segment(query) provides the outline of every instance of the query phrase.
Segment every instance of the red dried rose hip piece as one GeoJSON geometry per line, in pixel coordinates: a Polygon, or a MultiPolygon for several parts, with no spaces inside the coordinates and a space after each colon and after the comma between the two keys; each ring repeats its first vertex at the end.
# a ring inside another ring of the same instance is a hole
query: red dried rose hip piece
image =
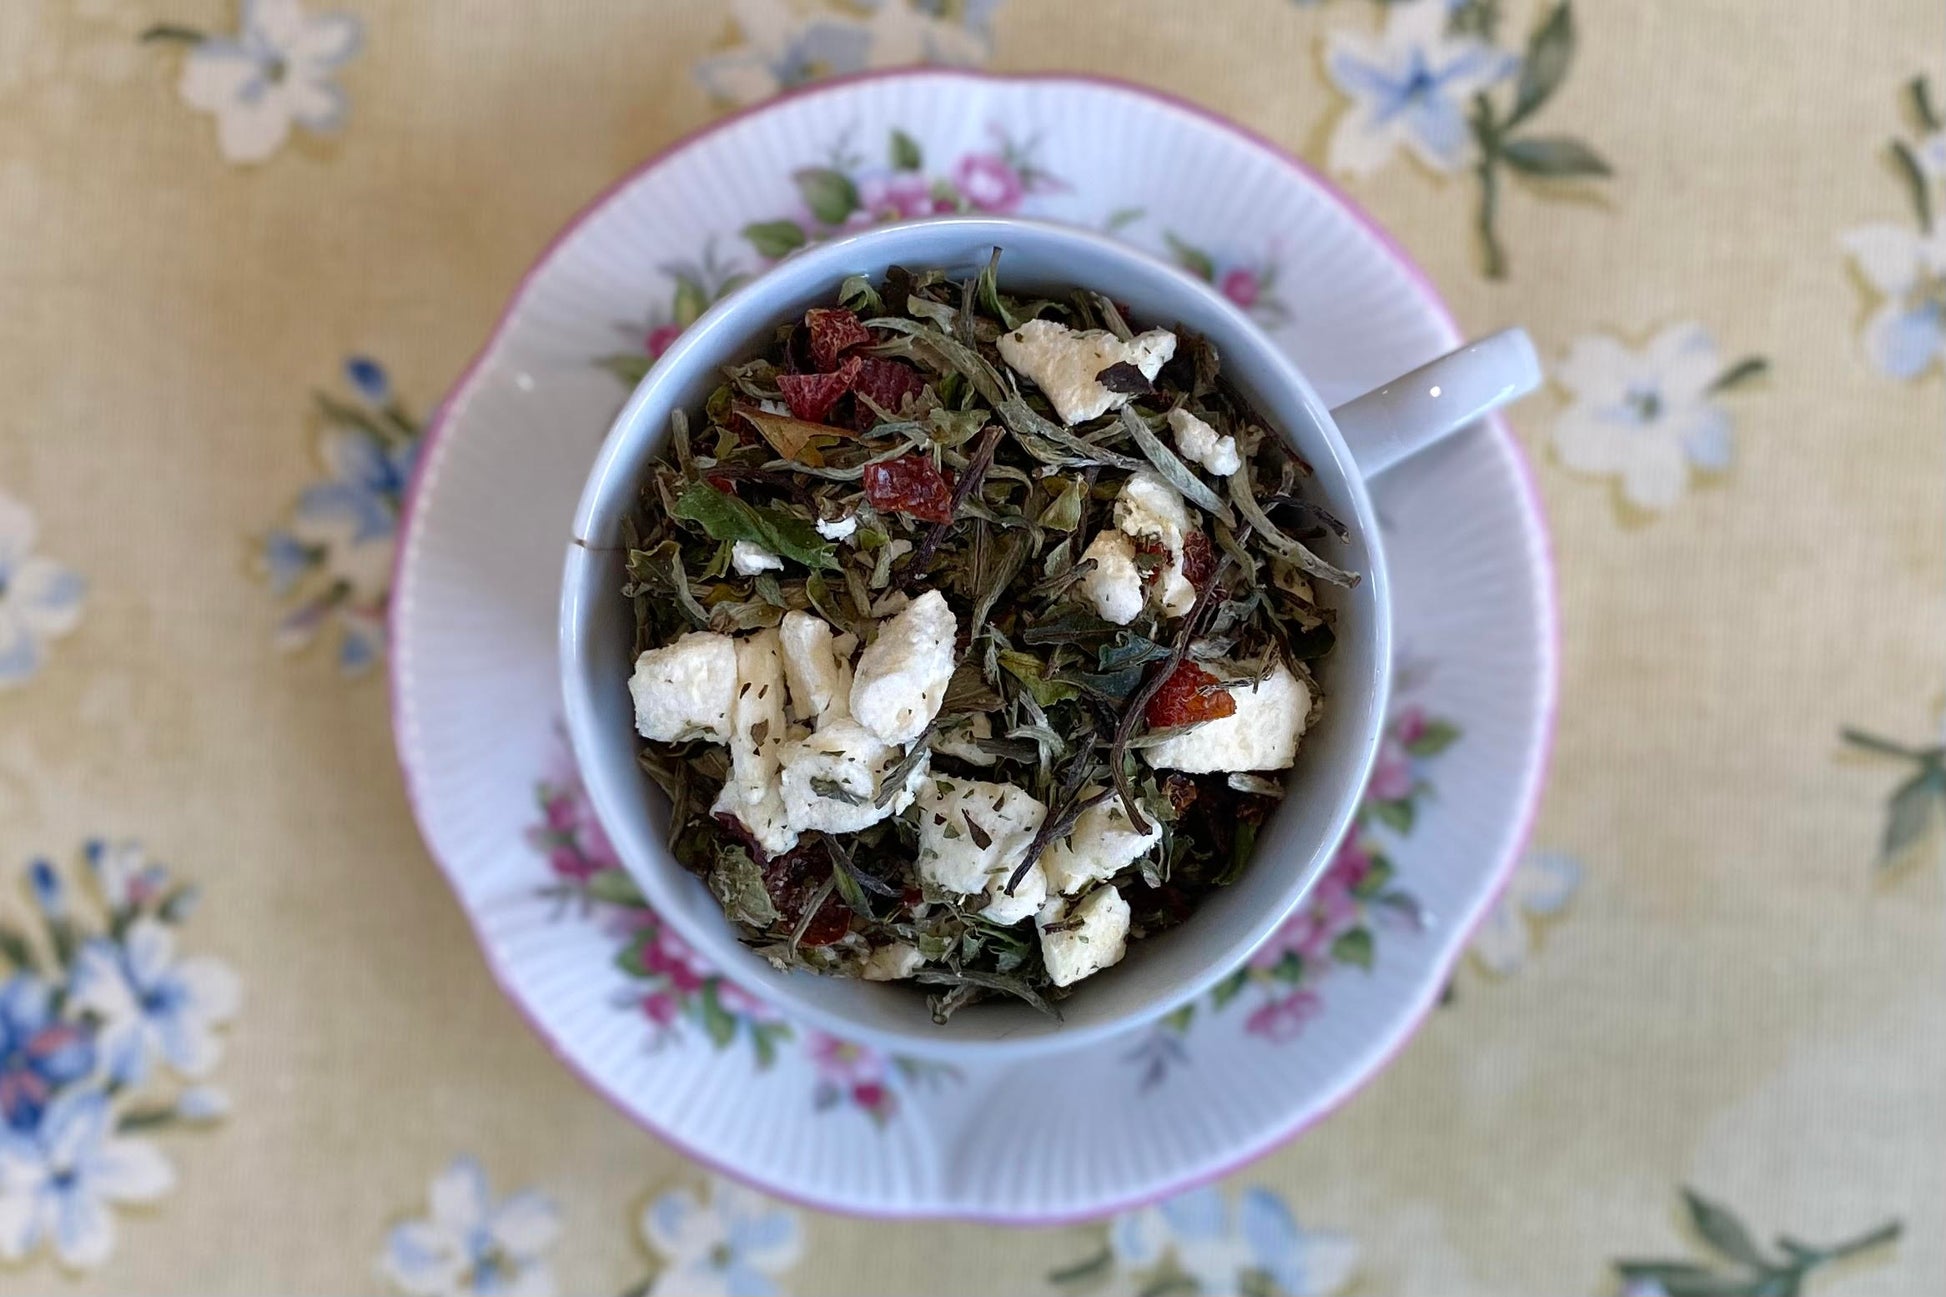
{"type": "Polygon", "coordinates": [[[842,353],[852,347],[866,344],[871,341],[870,333],[851,310],[840,308],[814,308],[806,312],[804,322],[808,330],[812,359],[820,371],[829,371],[835,368],[842,353]]]}
{"type": "MultiPolygon", "coordinates": [[[[870,356],[861,358],[861,368],[852,389],[889,413],[898,415],[907,396],[916,396],[925,389],[925,379],[914,369],[898,361],[870,356]]],[[[878,421],[877,414],[860,400],[853,415],[853,426],[860,431],[869,431],[878,421]]]]}
{"type": "Polygon", "coordinates": [[[949,523],[952,519],[952,490],[941,471],[925,455],[911,454],[893,460],[866,465],[863,475],[863,486],[867,499],[876,510],[902,513],[929,523],[949,523]]]}
{"type": "Polygon", "coordinates": [[[1183,575],[1199,592],[1216,570],[1216,563],[1213,545],[1207,535],[1200,531],[1191,531],[1185,536],[1181,564],[1183,575]]]}
{"type": "Polygon", "coordinates": [[[1149,726],[1158,729],[1198,723],[1233,716],[1236,711],[1236,702],[1228,691],[1219,687],[1218,678],[1194,663],[1185,661],[1179,665],[1147,704],[1145,717],[1149,726]]]}
{"type": "Polygon", "coordinates": [[[779,374],[778,385],[793,416],[799,419],[819,423],[824,422],[831,409],[852,387],[860,372],[860,359],[854,356],[846,359],[833,373],[779,374]]]}

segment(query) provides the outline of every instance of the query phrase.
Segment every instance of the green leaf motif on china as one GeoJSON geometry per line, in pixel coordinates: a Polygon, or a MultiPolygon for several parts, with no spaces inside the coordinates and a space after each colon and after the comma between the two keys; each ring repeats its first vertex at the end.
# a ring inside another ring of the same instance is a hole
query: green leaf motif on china
{"type": "Polygon", "coordinates": [[[844,172],[828,167],[810,167],[798,171],[793,178],[806,205],[817,220],[827,225],[841,225],[860,205],[858,188],[844,172]]]}
{"type": "Polygon", "coordinates": [[[890,135],[889,150],[889,161],[894,170],[905,171],[918,171],[923,169],[923,154],[920,146],[914,138],[901,129],[893,128],[890,135]]]}
{"type": "Polygon", "coordinates": [[[802,225],[787,219],[747,224],[740,232],[760,256],[775,260],[806,244],[808,237],[802,225]]]}

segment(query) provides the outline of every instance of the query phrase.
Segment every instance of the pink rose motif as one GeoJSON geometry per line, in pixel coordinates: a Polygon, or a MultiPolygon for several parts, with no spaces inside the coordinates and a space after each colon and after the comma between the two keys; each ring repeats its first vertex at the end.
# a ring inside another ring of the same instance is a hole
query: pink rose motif
{"type": "Polygon", "coordinates": [[[881,1122],[891,1116],[896,1106],[896,1099],[885,1086],[877,1082],[868,1082],[853,1086],[851,1092],[854,1103],[881,1122]]]}
{"type": "Polygon", "coordinates": [[[548,856],[549,867],[557,877],[571,882],[584,883],[595,874],[601,871],[601,867],[590,860],[572,845],[561,845],[550,849],[548,856]]]}
{"type": "Polygon", "coordinates": [[[1225,273],[1219,283],[1219,291],[1235,304],[1247,310],[1257,302],[1261,289],[1261,284],[1255,272],[1238,266],[1225,273]]]}
{"type": "Polygon", "coordinates": [[[704,981],[702,969],[684,944],[665,928],[652,935],[643,950],[641,962],[646,973],[663,979],[671,992],[680,997],[687,997],[701,990],[704,981]]]}
{"type": "Polygon", "coordinates": [[[661,356],[683,331],[680,325],[673,323],[666,323],[652,328],[646,336],[645,343],[647,354],[653,359],[661,356]]]}
{"type": "Polygon", "coordinates": [[[546,829],[559,834],[571,833],[580,819],[573,795],[564,789],[550,788],[543,795],[543,810],[546,829]]]}
{"type": "Polygon", "coordinates": [[[1382,742],[1366,791],[1366,799],[1373,801],[1396,801],[1409,796],[1413,789],[1414,780],[1411,760],[1403,747],[1388,735],[1382,742]]]}
{"type": "Polygon", "coordinates": [[[1318,892],[1323,895],[1335,889],[1347,893],[1354,891],[1370,873],[1373,859],[1364,842],[1354,834],[1349,834],[1341,844],[1338,851],[1319,884],[1318,892]]]}
{"type": "Polygon", "coordinates": [[[1005,159],[993,154],[969,154],[961,159],[954,170],[954,182],[973,208],[986,212],[1010,213],[1018,209],[1025,192],[1025,186],[1018,173],[1005,159]]]}
{"type": "Polygon", "coordinates": [[[930,191],[930,183],[923,175],[908,172],[887,176],[867,177],[860,181],[858,188],[860,203],[873,222],[906,219],[927,215],[936,210],[930,191]]]}
{"type": "Polygon", "coordinates": [[[672,996],[664,992],[656,992],[643,997],[639,1003],[644,1014],[659,1027],[664,1028],[670,1027],[677,1021],[680,1011],[678,1001],[672,996]]]}
{"type": "Polygon", "coordinates": [[[1323,1009],[1322,1000],[1309,989],[1299,989],[1286,996],[1269,1000],[1251,1012],[1245,1023],[1245,1030],[1251,1034],[1261,1036],[1275,1043],[1284,1043],[1298,1036],[1306,1024],[1323,1009]]]}
{"type": "Polygon", "coordinates": [[[876,1084],[882,1075],[882,1065],[876,1053],[867,1046],[819,1032],[813,1034],[808,1043],[808,1050],[814,1065],[821,1076],[857,1091],[876,1084]]]}
{"type": "Polygon", "coordinates": [[[1391,735],[1403,746],[1408,746],[1418,741],[1426,732],[1429,727],[1429,720],[1424,708],[1414,705],[1403,709],[1390,724],[1391,735]]]}

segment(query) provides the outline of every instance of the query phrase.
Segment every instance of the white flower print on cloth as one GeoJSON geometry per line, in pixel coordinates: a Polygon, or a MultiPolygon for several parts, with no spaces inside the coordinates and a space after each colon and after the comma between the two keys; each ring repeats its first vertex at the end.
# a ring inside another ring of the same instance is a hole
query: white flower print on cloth
{"type": "Polygon", "coordinates": [[[1114,1218],[1107,1226],[1107,1239],[1100,1253],[1048,1276],[1056,1285],[1080,1285],[1114,1275],[1117,1291],[1195,1293],[1205,1297],[1242,1297],[1275,1292],[1286,1297],[1320,1297],[1341,1292],[1355,1278],[1358,1256],[1357,1244],[1342,1235],[1304,1231],[1283,1199],[1265,1187],[1246,1188],[1231,1203],[1219,1188],[1208,1185],[1114,1218]]]}
{"type": "Polygon", "coordinates": [[[452,1297],[493,1294],[497,1297],[547,1297],[555,1291],[553,1275],[544,1257],[561,1232],[558,1208],[550,1199],[533,1191],[522,1191],[496,1203],[484,1172],[476,1160],[461,1155],[430,1183],[428,1218],[401,1223],[392,1229],[378,1267],[381,1276],[402,1291],[420,1297],[452,1297]]]}
{"type": "Polygon", "coordinates": [[[194,910],[195,888],[175,883],[131,843],[113,847],[97,841],[83,848],[91,885],[74,886],[49,860],[34,860],[26,870],[26,921],[10,911],[11,896],[0,893],[0,1260],[18,1262],[46,1252],[67,1268],[91,1267],[107,1259],[114,1247],[112,1205],[152,1201],[173,1186],[174,1172],[157,1148],[134,1133],[217,1122],[229,1111],[228,1097],[208,1084],[180,1088],[171,1077],[210,1070],[219,1050],[209,1027],[228,1017],[237,999],[234,976],[213,960],[174,960],[171,934],[194,910]],[[130,986],[125,969],[132,963],[142,970],[130,986]],[[151,1053],[168,1067],[150,1066],[151,1053]]]}
{"type": "Polygon", "coordinates": [[[287,651],[302,650],[330,625],[338,631],[337,661],[345,676],[364,674],[378,661],[384,649],[384,624],[398,520],[424,428],[393,395],[386,370],[368,357],[353,356],[344,363],[346,380],[359,399],[349,403],[320,392],[315,399],[323,427],[315,449],[327,476],[302,490],[285,526],[271,531],[263,540],[257,563],[276,595],[292,601],[276,632],[276,645],[287,651]]]}
{"type": "Polygon", "coordinates": [[[1922,234],[1897,225],[1882,222],[1848,231],[1841,240],[1858,272],[1880,299],[1867,320],[1861,342],[1872,365],[1890,378],[1910,380],[1922,375],[1946,353],[1946,227],[1922,234]]]}
{"type": "Polygon", "coordinates": [[[143,39],[181,41],[191,46],[183,61],[178,90],[186,104],[216,117],[219,149],[228,161],[240,164],[259,163],[275,155],[289,139],[294,124],[314,133],[329,133],[341,127],[349,108],[346,96],[334,76],[359,50],[363,34],[359,19],[347,13],[307,13],[300,0],[242,0],[239,29],[233,36],[216,36],[170,24],[149,28],[143,39]]]}
{"type": "Polygon", "coordinates": [[[1767,372],[1767,362],[1753,356],[1724,369],[1714,340],[1700,324],[1686,323],[1667,327],[1638,352],[1610,335],[1594,334],[1577,340],[1554,376],[1573,399],[1554,424],[1552,442],[1563,465],[1578,472],[1619,477],[1623,497],[1638,508],[1660,512],[1674,505],[1688,486],[1692,470],[1721,473],[1730,467],[1733,451],[1731,418],[1718,399],[1725,391],[1767,372]]]}
{"type": "Polygon", "coordinates": [[[781,1297],[785,1290],[777,1280],[797,1262],[802,1252],[802,1231],[796,1211],[721,1177],[711,1179],[706,1201],[687,1189],[661,1194],[644,1211],[639,1225],[644,1239],[663,1265],[647,1289],[648,1297],[781,1297]]]}
{"type": "Polygon", "coordinates": [[[24,504],[0,490],[0,689],[24,684],[38,672],[45,658],[44,641],[69,634],[79,622],[86,586],[78,575],[55,561],[33,553],[39,530],[35,516],[24,504]]]}
{"type": "Polygon", "coordinates": [[[1536,852],[1523,859],[1474,936],[1470,952],[1477,964],[1492,975],[1507,976],[1520,971],[1537,948],[1536,930],[1540,921],[1561,915],[1580,886],[1582,867],[1573,857],[1557,852],[1536,852]]]}
{"type": "Polygon", "coordinates": [[[987,24],[998,0],[863,0],[861,5],[844,7],[790,0],[731,0],[730,9],[742,43],[698,62],[694,74],[714,99],[743,106],[817,79],[882,67],[925,63],[970,67],[988,57],[987,24]]]}
{"type": "Polygon", "coordinates": [[[1326,41],[1325,66],[1332,81],[1352,102],[1331,136],[1328,159],[1330,169],[1357,177],[1377,171],[1403,146],[1429,168],[1442,174],[1454,172],[1467,161],[1475,142],[1466,116],[1472,95],[1516,71],[1521,60],[1474,36],[1451,31],[1447,0],[1408,0],[1386,6],[1382,32],[1375,38],[1341,28],[1332,31],[1326,41]]]}
{"type": "Polygon", "coordinates": [[[112,1254],[115,1238],[111,1205],[150,1202],[164,1195],[174,1185],[174,1172],[150,1142],[115,1133],[108,1099],[99,1090],[77,1089],[66,1092],[50,1106],[29,1135],[0,1141],[0,1257],[15,1262],[48,1245],[63,1266],[79,1269],[98,1265],[112,1254]]]}
{"type": "Polygon", "coordinates": [[[174,935],[166,924],[146,916],[131,923],[119,941],[101,937],[85,943],[75,961],[71,996],[76,1007],[99,1018],[99,1047],[109,1075],[119,1084],[140,1084],[158,1061],[187,1079],[205,1077],[221,1059],[222,1039],[216,1029],[234,1018],[241,1000],[240,984],[231,968],[208,955],[177,960],[174,935]]]}
{"type": "Polygon", "coordinates": [[[1916,227],[1877,222],[1844,233],[1839,241],[1873,297],[1861,339],[1864,354],[1873,367],[1892,379],[1914,380],[1931,370],[1946,351],[1946,223],[1937,217],[1942,180],[1946,180],[1946,125],[1932,101],[1929,81],[1922,75],[1906,85],[1906,107],[1918,130],[1917,139],[1894,137],[1887,150],[1905,184],[1916,227]]]}

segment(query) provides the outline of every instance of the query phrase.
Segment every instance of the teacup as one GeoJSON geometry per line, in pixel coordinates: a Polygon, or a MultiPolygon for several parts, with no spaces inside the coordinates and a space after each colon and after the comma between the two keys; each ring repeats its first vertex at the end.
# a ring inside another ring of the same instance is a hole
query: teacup
{"type": "Polygon", "coordinates": [[[1541,375],[1530,341],[1516,329],[1470,344],[1334,410],[1326,407],[1303,372],[1238,309],[1202,280],[1098,232],[1013,218],[949,217],[873,228],[798,251],[712,307],[665,351],[617,416],[588,478],[573,523],[561,597],[560,646],[567,722],[577,762],[604,830],[649,903],[698,953],[742,986],[798,1020],[902,1054],[967,1059],[1070,1048],[1151,1022],[1200,994],[1238,965],[1287,919],[1328,864],[1350,824],[1377,752],[1388,701],[1392,622],[1386,563],[1367,479],[1537,386],[1541,375]],[[1078,984],[1052,1018],[1021,1002],[997,1000],[971,1005],[936,1026],[921,987],[778,971],[742,943],[711,892],[668,852],[668,801],[639,768],[630,693],[634,616],[623,587],[622,519],[634,508],[651,463],[664,452],[672,413],[698,410],[729,365],[762,351],[776,325],[830,301],[847,275],[881,276],[892,264],[971,275],[996,249],[1000,287],[1015,293],[1086,286],[1121,302],[1136,327],[1187,327],[1215,343],[1225,376],[1313,468],[1306,495],[1347,524],[1349,540],[1320,542],[1322,556],[1363,576],[1354,588],[1335,593],[1336,645],[1317,667],[1326,707],[1302,741],[1282,804],[1259,833],[1255,858],[1233,884],[1205,898],[1184,924],[1130,944],[1123,962],[1078,984]]]}

